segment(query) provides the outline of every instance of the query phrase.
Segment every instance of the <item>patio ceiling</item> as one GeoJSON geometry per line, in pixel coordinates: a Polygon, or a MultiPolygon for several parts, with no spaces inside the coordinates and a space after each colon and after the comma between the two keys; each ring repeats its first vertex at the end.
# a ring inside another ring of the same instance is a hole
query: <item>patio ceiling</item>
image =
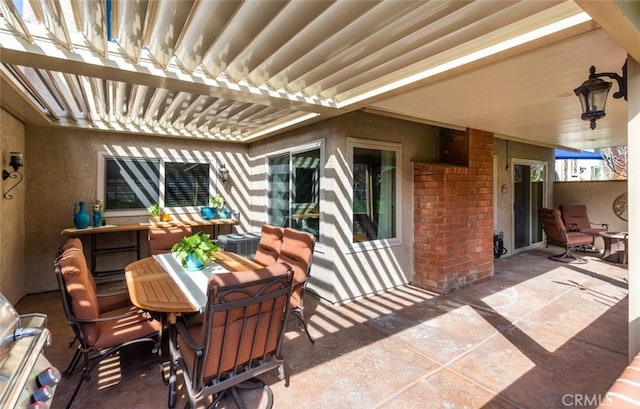
{"type": "Polygon", "coordinates": [[[2,105],[29,124],[245,142],[361,108],[386,114],[453,127],[484,129],[507,137],[547,145],[577,148],[626,144],[626,106],[618,101],[608,103],[607,121],[599,121],[595,132],[579,119],[579,103],[571,91],[587,77],[589,65],[596,65],[599,71],[619,71],[627,54],[572,1],[334,1],[88,0],[24,0],[24,10],[17,10],[12,0],[0,0],[0,72],[2,105]],[[596,51],[584,53],[586,46],[596,51]]]}

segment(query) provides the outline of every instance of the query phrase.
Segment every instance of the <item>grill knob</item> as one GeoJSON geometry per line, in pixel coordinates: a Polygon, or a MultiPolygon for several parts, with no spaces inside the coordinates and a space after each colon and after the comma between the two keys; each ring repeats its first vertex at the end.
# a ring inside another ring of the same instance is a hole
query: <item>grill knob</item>
{"type": "Polygon", "coordinates": [[[54,386],[59,383],[60,379],[61,379],[61,375],[58,369],[54,367],[49,367],[44,370],[38,374],[37,378],[38,386],[42,387],[43,386],[54,386]]]}
{"type": "Polygon", "coordinates": [[[34,392],[32,397],[34,402],[34,403],[39,401],[41,402],[45,402],[50,399],[51,399],[53,395],[53,391],[51,387],[46,385],[41,387],[34,392]]]}

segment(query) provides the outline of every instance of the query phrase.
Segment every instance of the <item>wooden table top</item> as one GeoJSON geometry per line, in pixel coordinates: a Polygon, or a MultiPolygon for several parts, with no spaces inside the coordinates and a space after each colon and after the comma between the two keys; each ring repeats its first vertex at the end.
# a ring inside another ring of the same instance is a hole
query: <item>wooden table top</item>
{"type": "Polygon", "coordinates": [[[194,226],[232,225],[237,225],[239,220],[233,219],[213,219],[211,220],[194,220],[174,221],[155,223],[141,223],[114,225],[108,225],[96,227],[91,226],[85,229],[69,228],[64,229],[61,234],[71,236],[90,234],[117,232],[131,231],[148,230],[157,227],[176,227],[189,225],[194,226]]]}
{"type": "MultiPolygon", "coordinates": [[[[138,307],[147,310],[175,314],[196,312],[200,309],[191,303],[188,298],[166,270],[161,267],[151,256],[134,262],[125,267],[125,274],[127,285],[132,303],[138,307]]],[[[242,271],[258,269],[263,266],[235,253],[221,251],[215,253],[216,263],[230,271],[242,271]]]]}

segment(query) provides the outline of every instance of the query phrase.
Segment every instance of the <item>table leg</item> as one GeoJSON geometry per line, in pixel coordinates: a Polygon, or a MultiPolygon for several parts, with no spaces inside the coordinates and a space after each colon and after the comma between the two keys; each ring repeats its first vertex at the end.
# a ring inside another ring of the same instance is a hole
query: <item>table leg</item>
{"type": "Polygon", "coordinates": [[[177,348],[177,332],[174,324],[169,323],[167,328],[167,332],[169,347],[169,383],[168,406],[171,409],[175,408],[176,402],[176,388],[177,372],[175,364],[176,363],[172,360],[176,353],[175,349],[177,348]]]}
{"type": "Polygon", "coordinates": [[[92,233],[91,235],[90,233],[90,240],[91,268],[91,272],[93,276],[95,276],[96,268],[97,253],[96,248],[96,234],[92,233]]]}
{"type": "Polygon", "coordinates": [[[600,236],[603,238],[604,244],[604,250],[601,258],[604,259],[611,255],[611,243],[612,239],[610,237],[604,236],[600,236]]]}

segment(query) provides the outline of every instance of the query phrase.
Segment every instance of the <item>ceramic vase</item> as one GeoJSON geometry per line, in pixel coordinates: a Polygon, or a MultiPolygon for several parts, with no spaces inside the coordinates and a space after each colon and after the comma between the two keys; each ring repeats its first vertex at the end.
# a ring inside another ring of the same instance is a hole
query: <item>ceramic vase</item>
{"type": "Polygon", "coordinates": [[[85,211],[85,201],[78,201],[74,206],[74,224],[76,228],[80,229],[84,229],[88,227],[90,222],[90,218],[89,214],[85,211]]]}

